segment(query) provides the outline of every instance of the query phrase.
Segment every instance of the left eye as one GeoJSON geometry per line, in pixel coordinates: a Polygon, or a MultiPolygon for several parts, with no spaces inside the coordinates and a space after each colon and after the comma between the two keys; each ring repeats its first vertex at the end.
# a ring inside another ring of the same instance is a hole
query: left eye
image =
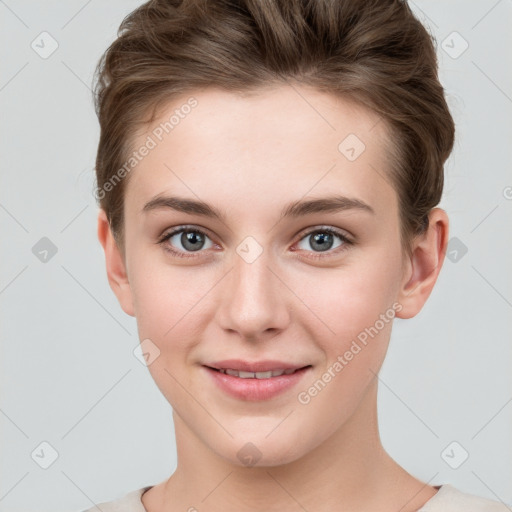
{"type": "MultiPolygon", "coordinates": [[[[323,228],[317,228],[314,230],[310,231],[302,238],[300,242],[306,242],[312,247],[314,252],[324,252],[343,246],[349,245],[352,243],[346,236],[334,229],[327,227],[323,228]],[[337,245],[333,247],[335,237],[342,241],[337,245]]],[[[307,248],[299,247],[300,249],[311,250],[307,248]]]]}

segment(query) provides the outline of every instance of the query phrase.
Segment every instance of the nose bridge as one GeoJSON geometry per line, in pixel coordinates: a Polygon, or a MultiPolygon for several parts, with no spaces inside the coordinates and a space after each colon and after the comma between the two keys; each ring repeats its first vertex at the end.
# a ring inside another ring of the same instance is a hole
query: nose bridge
{"type": "Polygon", "coordinates": [[[233,257],[233,267],[228,278],[227,293],[223,294],[218,312],[220,316],[223,328],[236,331],[243,337],[255,339],[264,335],[268,331],[274,331],[283,329],[288,319],[287,301],[282,284],[271,270],[273,263],[272,251],[265,250],[253,237],[249,237],[239,244],[233,257]]]}

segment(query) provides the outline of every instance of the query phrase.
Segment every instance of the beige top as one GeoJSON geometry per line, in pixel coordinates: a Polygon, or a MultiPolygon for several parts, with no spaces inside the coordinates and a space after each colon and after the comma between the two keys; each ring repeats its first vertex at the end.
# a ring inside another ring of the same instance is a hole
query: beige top
{"type": "MultiPolygon", "coordinates": [[[[449,484],[440,485],[438,492],[417,512],[510,512],[510,508],[506,505],[496,501],[490,500],[462,492],[449,484]]],[[[146,486],[130,492],[119,499],[114,501],[99,503],[97,506],[104,512],[146,512],[141,500],[142,494],[153,486],[146,486]]],[[[81,512],[98,512],[96,506],[81,512]]]]}

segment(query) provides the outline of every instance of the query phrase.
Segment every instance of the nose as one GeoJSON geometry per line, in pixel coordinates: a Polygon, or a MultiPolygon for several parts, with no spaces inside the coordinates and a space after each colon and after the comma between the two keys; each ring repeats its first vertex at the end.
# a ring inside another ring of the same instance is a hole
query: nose
{"type": "Polygon", "coordinates": [[[290,311],[289,304],[293,295],[287,288],[266,251],[262,252],[254,261],[247,260],[238,254],[234,254],[232,269],[223,280],[222,290],[219,295],[219,304],[216,312],[217,320],[223,329],[237,334],[242,339],[253,341],[262,341],[272,338],[285,329],[290,321],[290,311]]]}

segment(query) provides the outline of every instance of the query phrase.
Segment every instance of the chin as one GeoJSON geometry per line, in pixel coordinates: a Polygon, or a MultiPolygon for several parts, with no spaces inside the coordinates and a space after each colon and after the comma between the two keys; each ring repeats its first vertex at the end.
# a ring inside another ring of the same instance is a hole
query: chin
{"type": "Polygon", "coordinates": [[[295,441],[289,437],[282,438],[276,435],[274,439],[270,440],[263,434],[258,437],[253,437],[251,441],[246,435],[243,440],[231,442],[229,453],[224,452],[220,453],[216,450],[218,455],[229,461],[229,463],[242,467],[272,467],[285,465],[294,462],[304,455],[302,452],[304,446],[299,440],[295,441]],[[300,447],[301,451],[296,450],[300,447]]]}

